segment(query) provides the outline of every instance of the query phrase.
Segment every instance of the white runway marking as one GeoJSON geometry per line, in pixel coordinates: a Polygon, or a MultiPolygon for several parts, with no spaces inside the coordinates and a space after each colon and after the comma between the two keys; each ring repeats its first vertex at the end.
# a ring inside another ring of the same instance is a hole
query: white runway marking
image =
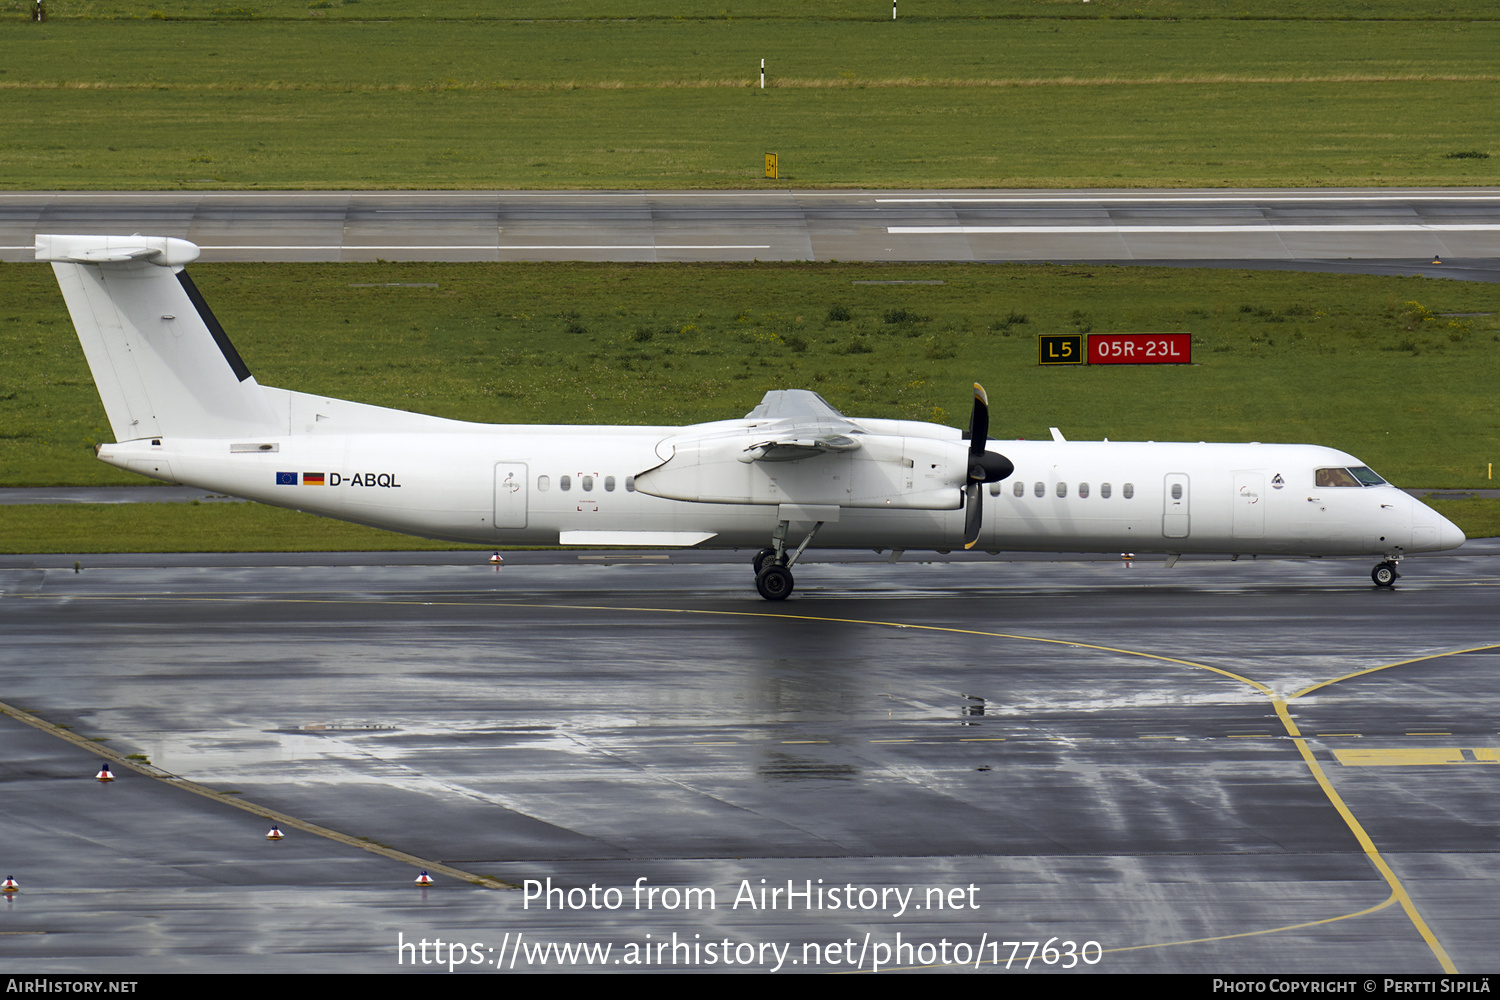
{"type": "Polygon", "coordinates": [[[1397,195],[1314,195],[1288,196],[1274,195],[1140,196],[996,197],[946,197],[876,198],[876,203],[907,204],[1143,204],[1218,204],[1234,202],[1271,204],[1304,203],[1402,203],[1414,201],[1439,202],[1500,202],[1500,194],[1462,195],[1426,193],[1397,195]]]}
{"type": "Polygon", "coordinates": [[[1047,235],[1072,234],[1084,235],[1101,234],[1180,234],[1203,233],[1235,234],[1333,233],[1432,232],[1481,232],[1500,231],[1500,223],[1474,224],[1290,224],[1250,222],[1238,225],[1109,225],[1041,226],[1016,225],[1004,226],[970,225],[930,226],[887,226],[887,232],[893,235],[976,234],[1024,234],[1047,235]]]}
{"type": "MultiPolygon", "coordinates": [[[[350,251],[357,250],[402,251],[437,251],[470,250],[480,251],[507,250],[715,250],[738,249],[770,249],[770,245],[670,245],[666,244],[610,245],[431,245],[405,246],[371,245],[251,245],[239,246],[202,244],[199,249],[207,251],[294,250],[350,251]]],[[[13,249],[31,249],[30,246],[13,249]]]]}
{"type": "MultiPolygon", "coordinates": [[[[734,244],[722,245],[675,245],[669,244],[611,245],[434,245],[412,246],[341,245],[213,245],[201,244],[200,250],[230,251],[253,250],[313,250],[326,251],[371,250],[396,251],[501,250],[719,250],[738,249],[751,250],[772,248],[769,244],[749,245],[734,244]]],[[[34,250],[34,245],[19,246],[0,246],[0,251],[13,250],[17,251],[34,250]]]]}

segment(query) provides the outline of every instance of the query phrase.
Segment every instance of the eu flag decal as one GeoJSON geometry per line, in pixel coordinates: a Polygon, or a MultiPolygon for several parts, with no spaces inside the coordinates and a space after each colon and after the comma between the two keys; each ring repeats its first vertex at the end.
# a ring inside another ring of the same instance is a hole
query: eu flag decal
{"type": "Polygon", "coordinates": [[[290,485],[294,486],[298,485],[298,475],[294,472],[278,472],[276,475],[276,485],[290,485]]]}

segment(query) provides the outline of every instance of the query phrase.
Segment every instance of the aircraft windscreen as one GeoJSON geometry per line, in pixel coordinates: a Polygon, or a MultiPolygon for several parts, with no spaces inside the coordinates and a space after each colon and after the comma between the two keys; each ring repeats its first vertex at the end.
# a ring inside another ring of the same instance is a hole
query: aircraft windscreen
{"type": "Polygon", "coordinates": [[[1324,468],[1316,470],[1316,478],[1315,482],[1317,487],[1356,487],[1360,485],[1359,481],[1346,469],[1340,468],[1324,468]]]}
{"type": "Polygon", "coordinates": [[[1386,482],[1368,467],[1353,467],[1348,469],[1340,468],[1325,468],[1316,470],[1315,484],[1319,487],[1353,487],[1382,485],[1386,482]]]}

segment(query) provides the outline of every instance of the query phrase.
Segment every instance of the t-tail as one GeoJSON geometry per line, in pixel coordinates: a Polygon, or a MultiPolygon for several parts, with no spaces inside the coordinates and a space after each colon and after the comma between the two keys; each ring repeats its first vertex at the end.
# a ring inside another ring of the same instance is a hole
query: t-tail
{"type": "Polygon", "coordinates": [[[287,422],[284,412],[279,422],[270,403],[184,269],[200,252],[193,243],[169,237],[38,235],[36,258],[52,263],[115,436],[119,442],[168,436],[202,438],[286,433],[287,422]]]}
{"type": "MultiPolygon", "coordinates": [[[[40,235],[36,239],[36,259],[52,263],[117,442],[99,447],[97,457],[110,464],[158,479],[204,486],[275,503],[281,497],[260,495],[243,459],[223,468],[217,461],[224,455],[285,454],[283,446],[290,439],[323,441],[325,451],[337,435],[449,432],[463,425],[441,418],[259,385],[183,267],[200,254],[194,243],[169,237],[40,235]]],[[[313,461],[304,448],[299,457],[313,461]]]]}

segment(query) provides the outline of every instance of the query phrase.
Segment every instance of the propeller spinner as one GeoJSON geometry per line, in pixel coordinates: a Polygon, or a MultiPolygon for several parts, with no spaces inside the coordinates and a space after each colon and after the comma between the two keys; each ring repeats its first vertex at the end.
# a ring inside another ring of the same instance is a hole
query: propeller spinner
{"type": "Polygon", "coordinates": [[[982,505],[980,489],[983,484],[1000,481],[1011,475],[1014,470],[1013,463],[1003,455],[985,450],[989,421],[987,394],[981,385],[974,383],[975,397],[971,416],[967,479],[965,487],[966,507],[964,538],[964,549],[972,548],[978,541],[982,520],[982,505]]]}

